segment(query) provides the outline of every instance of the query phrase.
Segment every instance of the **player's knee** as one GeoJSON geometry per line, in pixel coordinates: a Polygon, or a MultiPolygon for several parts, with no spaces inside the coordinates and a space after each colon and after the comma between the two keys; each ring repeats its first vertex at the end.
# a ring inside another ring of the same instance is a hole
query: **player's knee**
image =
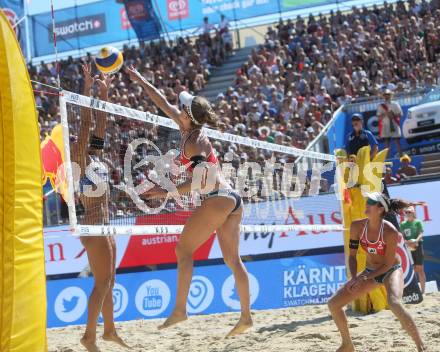
{"type": "Polygon", "coordinates": [[[240,257],[238,256],[225,256],[224,259],[225,264],[233,271],[235,272],[236,271],[243,269],[242,263],[240,257]]]}
{"type": "Polygon", "coordinates": [[[94,290],[99,294],[101,295],[105,295],[112,286],[112,281],[114,282],[111,275],[109,275],[102,278],[97,279],[95,278],[94,290]]]}
{"type": "Polygon", "coordinates": [[[327,303],[328,309],[332,312],[336,310],[340,309],[340,306],[338,305],[336,300],[334,296],[330,298],[327,303]]]}
{"type": "Polygon", "coordinates": [[[388,304],[391,311],[396,312],[401,310],[402,309],[402,305],[401,301],[398,297],[390,296],[388,299],[388,304]]]}
{"type": "Polygon", "coordinates": [[[176,258],[177,256],[178,261],[191,260],[192,260],[192,258],[193,252],[189,250],[183,245],[179,243],[177,243],[175,250],[176,258]]]}

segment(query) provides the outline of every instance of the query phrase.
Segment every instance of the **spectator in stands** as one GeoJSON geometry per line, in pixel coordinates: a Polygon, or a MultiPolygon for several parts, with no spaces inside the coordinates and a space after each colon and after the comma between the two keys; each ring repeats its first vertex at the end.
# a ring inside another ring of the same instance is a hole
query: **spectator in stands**
{"type": "Polygon", "coordinates": [[[425,291],[426,276],[424,270],[423,232],[423,222],[416,218],[416,214],[415,209],[412,205],[405,210],[405,214],[406,220],[400,226],[401,233],[404,235],[405,241],[408,247],[411,251],[412,256],[414,264],[414,271],[417,273],[421,288],[423,294],[425,291]]]}
{"type": "Polygon", "coordinates": [[[409,155],[405,154],[400,159],[401,167],[398,169],[397,174],[401,179],[405,179],[417,175],[417,170],[415,166],[411,165],[411,161],[412,161],[411,157],[409,155]]]}
{"type": "Polygon", "coordinates": [[[233,49],[233,37],[227,26],[221,33],[221,37],[223,41],[225,48],[227,54],[229,55],[232,53],[233,49]]]}
{"type": "Polygon", "coordinates": [[[394,184],[398,182],[398,179],[392,175],[392,169],[390,167],[386,167],[386,169],[384,177],[384,181],[387,185],[392,184],[394,184]]]}
{"type": "Polygon", "coordinates": [[[229,22],[227,18],[226,18],[224,14],[221,14],[220,19],[219,27],[219,31],[220,35],[221,35],[229,29],[229,22]]]}
{"type": "Polygon", "coordinates": [[[209,23],[209,21],[208,17],[204,17],[203,20],[203,22],[200,28],[195,31],[201,30],[203,34],[207,34],[209,35],[211,31],[212,30],[216,27],[215,26],[209,23]]]}
{"type": "Polygon", "coordinates": [[[401,136],[400,119],[403,114],[402,110],[400,106],[397,102],[393,101],[392,102],[393,92],[388,88],[384,90],[383,96],[385,101],[382,103],[380,103],[377,109],[377,116],[379,120],[379,134],[380,138],[384,140],[387,148],[391,147],[391,139],[395,142],[399,155],[401,155],[401,151],[400,140],[401,136]]]}
{"type": "Polygon", "coordinates": [[[358,150],[365,146],[371,146],[371,159],[374,158],[378,151],[378,143],[375,137],[370,131],[363,128],[363,119],[362,115],[356,113],[351,116],[353,130],[347,137],[345,148],[348,155],[357,155],[358,150]]]}

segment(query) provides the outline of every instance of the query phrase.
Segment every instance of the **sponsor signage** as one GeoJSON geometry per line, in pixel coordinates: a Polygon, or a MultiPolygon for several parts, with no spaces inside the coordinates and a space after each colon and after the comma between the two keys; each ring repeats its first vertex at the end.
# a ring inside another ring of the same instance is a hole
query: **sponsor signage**
{"type": "MultiPolygon", "coordinates": [[[[106,22],[105,13],[95,15],[80,17],[72,19],[65,21],[57,22],[55,26],[55,33],[58,40],[68,39],[83,36],[94,34],[102,33],[106,31],[106,22]]],[[[49,41],[53,42],[53,35],[51,30],[48,34],[49,41]]]]}
{"type": "MultiPolygon", "coordinates": [[[[264,203],[246,204],[244,224],[261,224],[268,223],[267,219],[271,219],[270,224],[341,224],[341,216],[339,207],[333,194],[315,197],[304,197],[294,202],[287,202],[283,201],[275,202],[269,207],[264,203]]],[[[312,250],[322,248],[343,246],[343,240],[342,233],[335,231],[293,231],[291,232],[262,232],[242,233],[240,239],[240,255],[255,255],[300,250],[312,250]]],[[[175,246],[179,239],[179,234],[163,233],[139,236],[116,236],[117,250],[117,267],[123,268],[176,262],[175,251],[175,246]]],[[[79,239],[71,236],[69,229],[65,227],[45,228],[45,237],[46,270],[47,275],[51,275],[81,272],[87,265],[87,257],[79,239]]],[[[423,183],[389,186],[391,197],[407,199],[413,201],[425,201],[426,205],[416,207],[417,216],[424,222],[425,236],[440,235],[440,210],[437,193],[431,190],[440,189],[440,180],[423,183]]],[[[190,213],[181,211],[165,216],[156,215],[127,219],[127,223],[142,225],[154,224],[159,225],[180,225],[184,224],[190,213]]],[[[214,234],[195,253],[195,260],[217,259],[222,257],[219,242],[214,234]]]]}
{"type": "MultiPolygon", "coordinates": [[[[344,258],[343,253],[317,256],[277,259],[247,263],[246,267],[249,273],[251,303],[252,309],[271,309],[296,306],[300,305],[325,303],[346,280],[344,258]]],[[[123,321],[137,319],[164,318],[172,312],[176,295],[176,277],[177,273],[175,269],[150,272],[143,272],[117,275],[116,282],[113,292],[114,313],[116,321],[123,321]]],[[[240,311],[240,303],[233,275],[226,265],[195,267],[187,302],[188,314],[205,314],[240,311]]],[[[93,287],[93,278],[51,280],[47,281],[48,312],[48,328],[85,323],[87,318],[87,299],[93,287]]]]}
{"type": "Polygon", "coordinates": [[[183,19],[188,17],[189,15],[189,4],[188,0],[167,0],[167,11],[168,19],[171,21],[178,19],[183,19]]]}

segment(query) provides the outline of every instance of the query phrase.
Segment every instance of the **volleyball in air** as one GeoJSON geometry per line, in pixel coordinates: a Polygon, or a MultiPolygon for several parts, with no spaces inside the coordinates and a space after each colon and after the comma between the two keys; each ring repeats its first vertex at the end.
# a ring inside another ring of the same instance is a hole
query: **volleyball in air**
{"type": "Polygon", "coordinates": [[[97,67],[102,73],[107,74],[112,74],[118,72],[121,67],[123,63],[123,57],[122,53],[117,48],[110,46],[106,46],[101,48],[95,58],[95,62],[97,67]]]}

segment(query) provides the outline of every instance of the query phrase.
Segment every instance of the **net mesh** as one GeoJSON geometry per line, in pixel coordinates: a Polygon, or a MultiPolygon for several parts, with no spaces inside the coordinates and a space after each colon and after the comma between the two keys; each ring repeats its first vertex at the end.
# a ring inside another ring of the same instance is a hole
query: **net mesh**
{"type": "MultiPolygon", "coordinates": [[[[180,132],[170,119],[127,108],[64,91],[60,101],[63,128],[67,198],[70,224],[75,233],[82,235],[115,234],[180,233],[186,220],[200,203],[201,198],[199,192],[192,192],[176,197],[169,196],[165,199],[145,199],[144,193],[157,183],[168,189],[187,180],[191,176],[180,161],[180,132]]],[[[285,145],[275,136],[274,144],[227,133],[220,130],[205,129],[221,165],[222,173],[229,183],[242,197],[244,205],[243,232],[261,231],[342,230],[341,220],[329,221],[319,215],[341,207],[334,184],[335,164],[334,156],[300,150],[285,145]],[[317,214],[316,218],[310,218],[310,214],[317,214]]]]}

